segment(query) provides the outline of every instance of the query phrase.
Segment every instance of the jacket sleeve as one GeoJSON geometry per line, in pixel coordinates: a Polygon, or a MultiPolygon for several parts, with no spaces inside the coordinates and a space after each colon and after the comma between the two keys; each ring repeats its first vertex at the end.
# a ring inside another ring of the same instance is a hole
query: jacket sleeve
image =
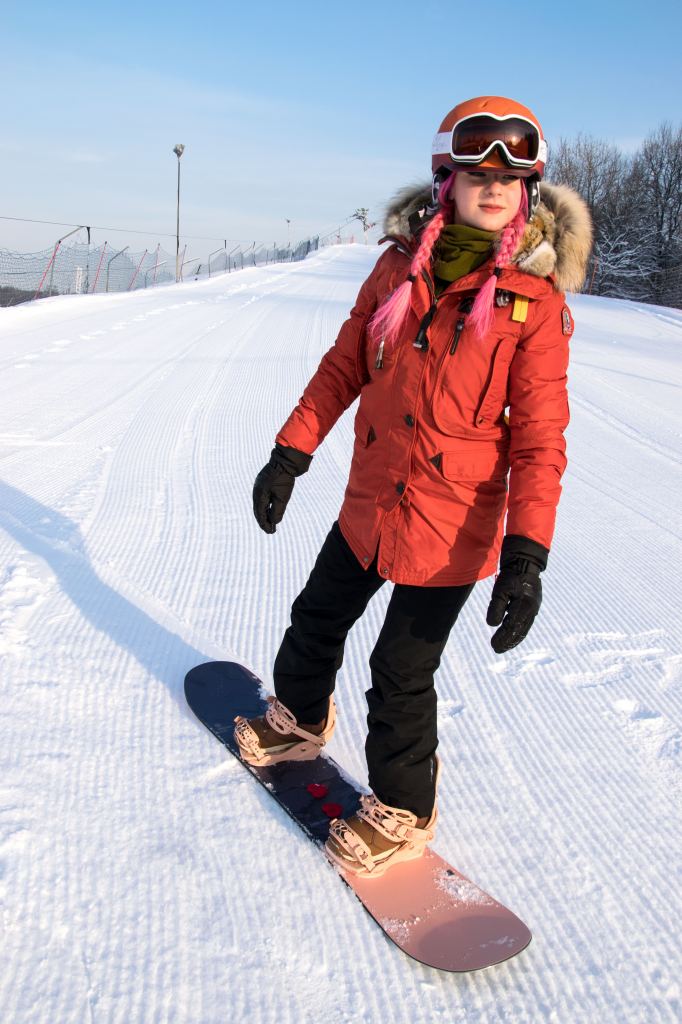
{"type": "Polygon", "coordinates": [[[509,381],[510,471],[506,533],[529,538],[549,549],[553,538],[557,507],[562,490],[560,481],[567,464],[564,432],[570,419],[567,391],[567,371],[569,355],[569,340],[574,324],[562,293],[555,293],[548,299],[534,303],[533,316],[518,345],[510,367],[509,381]]]}
{"type": "Polygon", "coordinates": [[[342,326],[335,343],[325,354],[298,403],[277,435],[276,442],[312,455],[342,414],[354,401],[369,378],[366,370],[364,352],[366,327],[377,306],[377,279],[381,258],[362,286],[349,317],[342,326]]]}

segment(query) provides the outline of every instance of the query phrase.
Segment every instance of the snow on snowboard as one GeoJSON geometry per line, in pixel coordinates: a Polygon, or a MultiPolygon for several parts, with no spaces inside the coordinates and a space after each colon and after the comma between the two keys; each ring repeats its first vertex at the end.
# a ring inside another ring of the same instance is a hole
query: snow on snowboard
{"type": "MultiPolygon", "coordinates": [[[[396,865],[380,878],[358,878],[338,868],[338,872],[384,932],[401,950],[427,966],[454,972],[471,971],[503,962],[524,949],[531,940],[531,932],[519,918],[443,860],[429,847],[420,859],[396,865]]],[[[326,753],[309,762],[285,762],[260,768],[242,762],[233,733],[235,716],[250,718],[264,715],[267,706],[260,679],[239,664],[232,662],[209,662],[192,669],[185,678],[185,693],[188,705],[201,722],[227,747],[320,848],[328,837],[330,818],[347,818],[359,809],[361,790],[326,753]]]]}

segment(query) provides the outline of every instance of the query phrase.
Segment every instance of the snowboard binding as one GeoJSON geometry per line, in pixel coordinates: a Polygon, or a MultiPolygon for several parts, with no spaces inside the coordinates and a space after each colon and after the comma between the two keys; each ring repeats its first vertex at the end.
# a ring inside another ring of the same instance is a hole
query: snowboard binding
{"type": "MultiPolygon", "coordinates": [[[[361,807],[356,817],[369,824],[379,835],[393,843],[389,849],[372,849],[346,820],[333,819],[330,825],[329,838],[325,846],[325,852],[329,860],[346,873],[367,878],[380,878],[392,865],[422,857],[427,845],[434,837],[438,814],[436,801],[430,817],[423,827],[417,827],[416,823],[418,819],[412,812],[384,804],[372,793],[361,797],[361,807]]],[[[440,760],[436,756],[436,788],[440,772],[440,760]]]]}
{"type": "Polygon", "coordinates": [[[333,734],[336,722],[336,710],[333,696],[330,697],[327,718],[322,732],[318,735],[309,732],[298,726],[295,716],[274,696],[269,696],[265,720],[274,731],[286,737],[293,735],[300,738],[269,747],[262,747],[259,736],[246,719],[241,716],[235,718],[234,736],[243,760],[257,767],[262,767],[285,761],[303,761],[315,759],[333,734]]]}

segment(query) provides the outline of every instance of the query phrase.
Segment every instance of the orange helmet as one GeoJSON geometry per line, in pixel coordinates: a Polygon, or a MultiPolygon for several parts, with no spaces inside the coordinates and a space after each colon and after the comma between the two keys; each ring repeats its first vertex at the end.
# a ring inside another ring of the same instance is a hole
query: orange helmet
{"type": "Polygon", "coordinates": [[[433,141],[432,154],[432,173],[471,168],[514,171],[518,176],[538,181],[543,177],[548,150],[539,121],[528,108],[513,100],[497,96],[484,96],[471,99],[457,105],[445,116],[433,141]]]}

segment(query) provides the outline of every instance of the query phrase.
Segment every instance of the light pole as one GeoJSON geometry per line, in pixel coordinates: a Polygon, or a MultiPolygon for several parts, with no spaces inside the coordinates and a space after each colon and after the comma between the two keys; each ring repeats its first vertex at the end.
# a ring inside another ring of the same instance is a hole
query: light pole
{"type": "Polygon", "coordinates": [[[290,245],[290,226],[291,220],[287,218],[285,218],[287,225],[287,242],[288,248],[290,245]]]}
{"type": "Polygon", "coordinates": [[[178,162],[177,205],[176,236],[176,282],[179,282],[180,278],[179,242],[179,220],[180,198],[180,159],[186,147],[182,144],[177,144],[173,150],[177,157],[178,162]]]}

